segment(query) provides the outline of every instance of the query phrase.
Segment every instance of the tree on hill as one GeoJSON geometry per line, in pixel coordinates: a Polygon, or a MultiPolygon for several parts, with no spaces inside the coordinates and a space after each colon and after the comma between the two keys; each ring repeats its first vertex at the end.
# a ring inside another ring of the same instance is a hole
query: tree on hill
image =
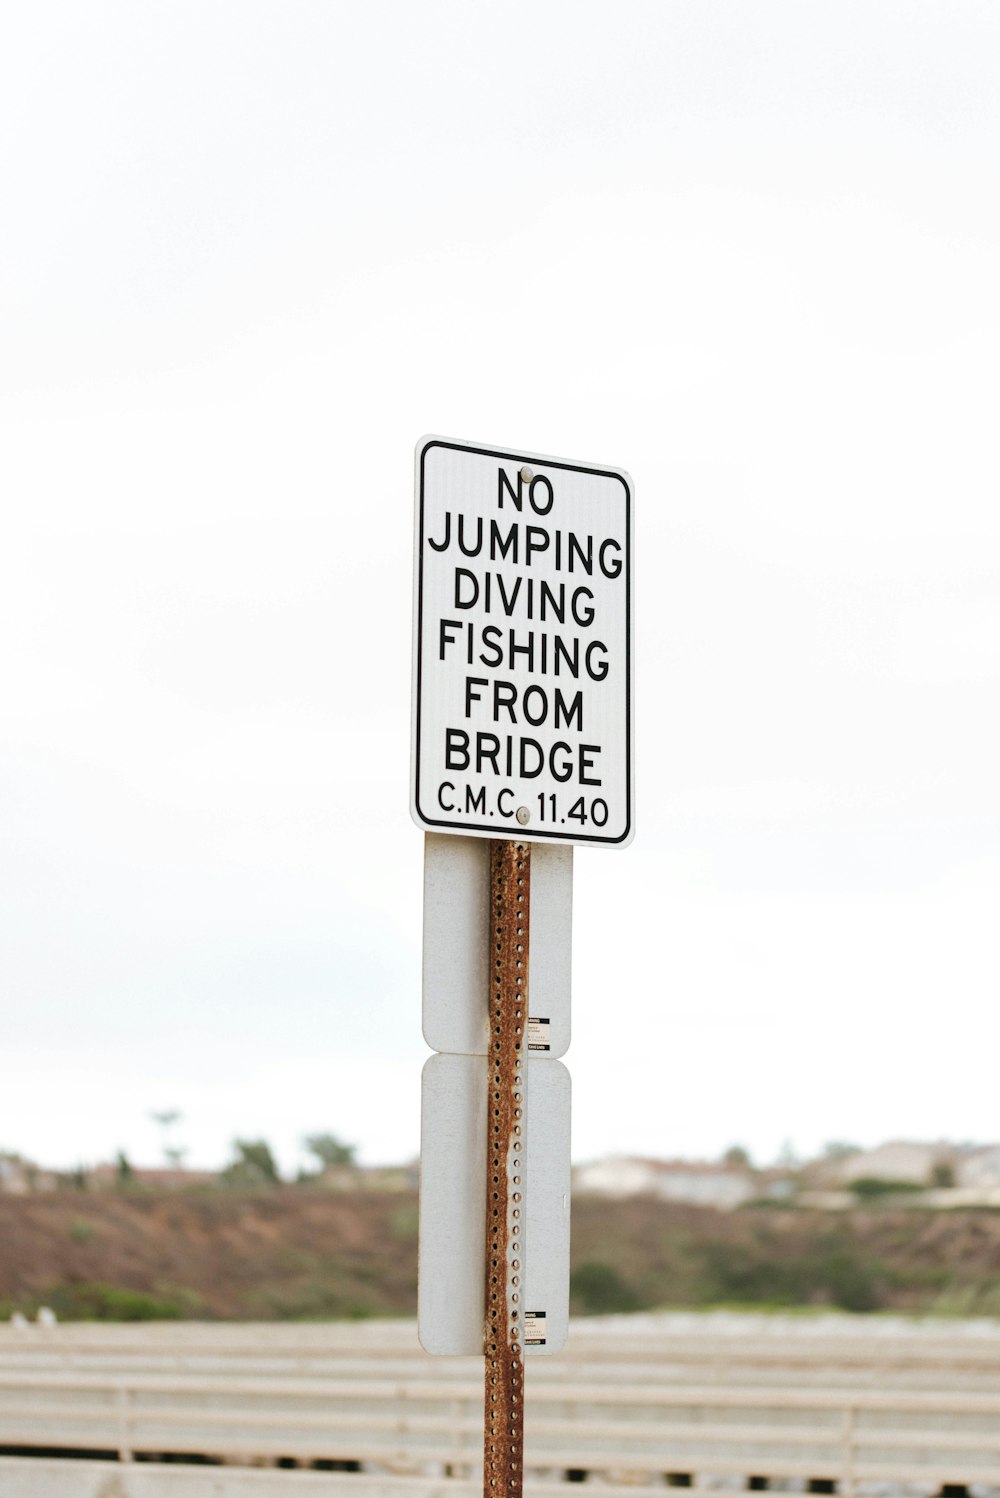
{"type": "Polygon", "coordinates": [[[176,1124],[182,1121],[183,1115],[178,1109],[152,1110],[149,1116],[163,1129],[163,1145],[164,1157],[173,1168],[179,1169],[187,1152],[187,1147],[178,1146],[171,1132],[176,1124]]]}
{"type": "Polygon", "coordinates": [[[860,1147],[852,1142],[837,1140],[832,1140],[825,1143],[823,1147],[823,1158],[828,1161],[836,1162],[844,1160],[855,1154],[860,1152],[860,1147]]]}
{"type": "Polygon", "coordinates": [[[317,1133],[305,1137],[303,1143],[308,1152],[316,1158],[322,1169],[334,1166],[344,1166],[351,1167],[355,1165],[356,1146],[344,1143],[331,1133],[317,1133]]]}
{"type": "Polygon", "coordinates": [[[280,1180],[278,1168],[269,1145],[263,1140],[244,1140],[238,1139],[233,1142],[234,1158],[223,1170],[222,1177],[228,1184],[248,1187],[275,1184],[280,1180]]]}
{"type": "Polygon", "coordinates": [[[730,1168],[742,1168],[747,1169],[752,1168],[749,1152],[744,1146],[736,1144],[729,1147],[722,1156],[723,1163],[730,1168]]]}

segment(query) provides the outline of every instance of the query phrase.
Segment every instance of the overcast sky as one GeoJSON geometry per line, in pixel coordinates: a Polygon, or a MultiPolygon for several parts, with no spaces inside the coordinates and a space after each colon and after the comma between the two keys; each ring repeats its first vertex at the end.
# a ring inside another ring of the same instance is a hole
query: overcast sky
{"type": "Polygon", "coordinates": [[[3,1007],[0,1145],[52,1163],[161,1156],[151,1110],[177,1108],[191,1163],[221,1164],[235,1135],[267,1137],[291,1169],[304,1132],[333,1130],[371,1162],[413,1156],[419,1142],[421,835],[408,816],[413,445],[427,431],[629,469],[636,485],[638,830],[633,847],[576,854],[573,1154],[713,1155],[739,1141],[760,1161],[835,1139],[1000,1138],[997,1099],[1000,855],[1000,520],[997,425],[1000,330],[1000,9],[964,0],[678,0],[529,3],[45,3],[4,8],[0,46],[0,500],[0,903],[3,1007]]]}

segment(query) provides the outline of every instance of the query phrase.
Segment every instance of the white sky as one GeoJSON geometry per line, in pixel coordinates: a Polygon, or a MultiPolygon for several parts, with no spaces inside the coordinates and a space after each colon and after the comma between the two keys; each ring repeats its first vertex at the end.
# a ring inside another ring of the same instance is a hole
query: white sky
{"type": "Polygon", "coordinates": [[[997,1138],[1000,594],[997,416],[1000,331],[1000,9],[986,0],[545,3],[44,3],[5,8],[0,41],[0,498],[0,906],[3,1009],[0,1144],[56,1164],[161,1153],[150,1109],[179,1108],[192,1163],[222,1163],[234,1134],[266,1136],[291,1168],[304,1132],[332,1129],[374,1163],[417,1150],[421,837],[408,815],[412,445],[427,430],[628,468],[637,488],[638,837],[629,851],[581,851],[576,858],[574,1153],[712,1154],[741,1141],[761,1160],[836,1138],[997,1138]]]}

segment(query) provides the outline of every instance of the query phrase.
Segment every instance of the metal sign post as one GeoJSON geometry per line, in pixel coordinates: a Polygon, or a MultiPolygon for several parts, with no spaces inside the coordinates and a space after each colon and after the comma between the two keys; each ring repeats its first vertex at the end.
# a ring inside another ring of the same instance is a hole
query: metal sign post
{"type": "Polygon", "coordinates": [[[523,842],[495,842],[491,849],[491,959],[489,978],[489,1011],[491,1026],[487,1128],[484,1498],[503,1494],[519,1498],[522,1491],[524,1385],[522,1351],[524,1331],[521,1291],[526,1082],[527,982],[530,920],[530,845],[523,842]]]}
{"type": "Polygon", "coordinates": [[[411,812],[425,833],[423,1029],[434,1054],[423,1067],[418,1332],[426,1351],[441,1355],[485,1353],[484,1498],[521,1498],[523,1483],[524,1372],[526,1357],[560,1351],[567,1333],[569,1293],[570,1076],[559,1059],[568,1047],[573,846],[626,846],[634,830],[632,484],[624,471],[429,436],[416,452],[411,812]],[[532,860],[535,864],[535,928],[532,942],[532,860]]]}

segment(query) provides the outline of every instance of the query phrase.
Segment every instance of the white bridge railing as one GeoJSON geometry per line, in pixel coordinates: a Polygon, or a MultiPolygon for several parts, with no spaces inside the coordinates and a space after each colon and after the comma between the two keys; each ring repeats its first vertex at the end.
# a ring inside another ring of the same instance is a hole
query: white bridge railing
{"type": "MultiPolygon", "coordinates": [[[[525,1471],[529,1493],[574,1480],[628,1485],[634,1495],[673,1486],[805,1486],[846,1494],[913,1484],[930,1495],[947,1486],[1000,1488],[1000,1335],[826,1333],[789,1328],[788,1334],[714,1331],[708,1320],[698,1334],[669,1332],[670,1318],[647,1318],[641,1323],[587,1324],[567,1357],[530,1362],[526,1376],[525,1471]]],[[[386,1494],[398,1478],[415,1494],[474,1491],[482,1456],[482,1387],[479,1360],[431,1360],[414,1349],[412,1327],[369,1326],[353,1328],[63,1328],[0,1334],[0,1447],[9,1454],[99,1453],[139,1476],[139,1463],[178,1458],[246,1469],[277,1465],[343,1473],[337,1488],[367,1494],[363,1479],[381,1475],[386,1494]]]]}

